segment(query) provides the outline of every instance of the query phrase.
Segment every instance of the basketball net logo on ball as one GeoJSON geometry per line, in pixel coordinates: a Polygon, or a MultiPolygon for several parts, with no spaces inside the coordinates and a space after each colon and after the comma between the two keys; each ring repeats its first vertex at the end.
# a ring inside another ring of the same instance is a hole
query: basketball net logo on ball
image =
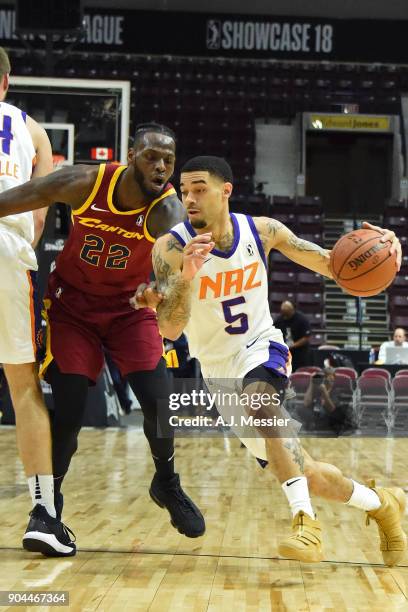
{"type": "Polygon", "coordinates": [[[354,296],[367,297],[376,295],[392,284],[397,272],[396,253],[390,254],[391,241],[381,242],[382,233],[376,230],[360,229],[349,233],[339,239],[333,248],[330,255],[330,269],[337,284],[346,292],[354,296]]]}

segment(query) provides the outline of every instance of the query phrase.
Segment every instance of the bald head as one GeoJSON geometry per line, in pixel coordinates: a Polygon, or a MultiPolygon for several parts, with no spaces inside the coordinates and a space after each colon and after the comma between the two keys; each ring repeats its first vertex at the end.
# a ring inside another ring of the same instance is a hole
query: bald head
{"type": "Polygon", "coordinates": [[[295,312],[295,308],[292,302],[288,301],[283,301],[285,302],[282,302],[280,310],[281,314],[284,319],[288,319],[292,318],[295,312]]]}
{"type": "Polygon", "coordinates": [[[406,334],[405,329],[401,328],[396,328],[393,335],[393,339],[396,346],[402,346],[403,344],[406,340],[406,334]]]}

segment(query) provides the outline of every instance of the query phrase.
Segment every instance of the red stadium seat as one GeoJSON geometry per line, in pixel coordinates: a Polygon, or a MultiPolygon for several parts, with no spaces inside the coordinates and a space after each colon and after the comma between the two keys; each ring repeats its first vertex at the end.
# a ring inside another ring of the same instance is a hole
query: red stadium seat
{"type": "Polygon", "coordinates": [[[297,217],[298,231],[301,236],[308,234],[321,234],[323,230],[323,223],[322,216],[318,214],[316,215],[302,215],[302,214],[297,217]]]}
{"type": "Polygon", "coordinates": [[[389,287],[388,292],[391,295],[408,295],[408,275],[404,275],[400,273],[395,278],[391,286],[389,287]]]}
{"type": "Polygon", "coordinates": [[[286,288],[293,289],[296,285],[296,274],[293,272],[284,272],[274,271],[272,268],[270,276],[270,280],[273,286],[278,286],[280,290],[286,288]]]}
{"type": "Polygon", "coordinates": [[[398,376],[393,379],[392,383],[393,401],[394,405],[394,409],[404,408],[408,408],[408,376],[398,376]]]}
{"type": "Polygon", "coordinates": [[[298,280],[300,284],[305,285],[319,285],[319,288],[320,287],[323,281],[322,276],[316,273],[310,272],[300,272],[298,275],[298,280]]]}
{"type": "Polygon", "coordinates": [[[320,305],[323,301],[323,295],[320,293],[314,292],[316,293],[298,293],[297,295],[297,299],[298,303],[313,304],[320,305]]]}
{"type": "Polygon", "coordinates": [[[386,380],[389,385],[391,381],[391,375],[389,371],[383,368],[366,368],[361,374],[361,378],[367,378],[365,377],[374,378],[382,378],[386,380]]]}
{"type": "Polygon", "coordinates": [[[294,214],[284,213],[275,213],[275,211],[271,207],[270,214],[273,219],[277,220],[286,225],[292,225],[296,224],[296,219],[294,214]]]}
{"type": "Polygon", "coordinates": [[[391,308],[395,311],[401,309],[401,312],[404,308],[406,313],[408,306],[408,295],[394,295],[389,297],[389,304],[391,308]]]}
{"type": "Polygon", "coordinates": [[[321,275],[311,272],[300,272],[297,277],[298,283],[298,288],[300,292],[317,292],[322,290],[323,286],[323,279],[321,275]]]}
{"type": "Polygon", "coordinates": [[[352,380],[357,380],[358,376],[357,372],[354,368],[346,367],[338,367],[336,368],[335,369],[335,376],[340,375],[349,377],[352,380]]]}
{"type": "Polygon", "coordinates": [[[274,213],[279,213],[288,214],[291,210],[294,211],[295,203],[294,199],[288,196],[281,196],[275,195],[277,196],[273,196],[273,199],[271,208],[270,213],[273,218],[274,213]]]}
{"type": "Polygon", "coordinates": [[[336,368],[334,383],[334,390],[341,393],[346,396],[353,397],[354,393],[355,385],[355,381],[351,377],[342,374],[338,374],[336,368]]]}
{"type": "Polygon", "coordinates": [[[307,373],[311,374],[316,373],[322,373],[322,369],[320,367],[316,366],[303,366],[305,367],[301,367],[296,370],[296,374],[301,373],[307,373]]]}
{"type": "Polygon", "coordinates": [[[394,317],[393,318],[393,325],[395,329],[397,327],[408,328],[408,317],[406,316],[396,316],[394,317]]]}
{"type": "Polygon", "coordinates": [[[391,398],[388,381],[383,377],[379,376],[366,376],[360,377],[357,381],[357,406],[356,415],[357,427],[361,428],[363,424],[363,416],[366,422],[365,424],[368,428],[377,426],[380,422],[382,425],[386,424],[389,432],[390,426],[389,416],[391,408],[391,398]],[[365,413],[368,416],[364,417],[365,413]]]}
{"type": "Polygon", "coordinates": [[[402,369],[398,371],[397,371],[395,375],[395,378],[401,377],[404,376],[404,377],[408,376],[408,369],[402,369]]]}
{"type": "Polygon", "coordinates": [[[274,250],[270,253],[270,259],[271,269],[282,272],[285,271],[296,271],[297,266],[291,261],[279,252],[274,250]]]}
{"type": "Polygon", "coordinates": [[[312,313],[308,312],[307,317],[312,328],[323,329],[325,324],[325,318],[323,313],[320,313],[316,312],[312,313]]]}
{"type": "Polygon", "coordinates": [[[292,386],[298,395],[299,394],[304,395],[308,389],[312,376],[310,373],[300,372],[300,373],[296,372],[291,375],[290,380],[292,386]]]}
{"type": "Polygon", "coordinates": [[[307,241],[317,244],[321,245],[323,241],[323,237],[322,232],[318,232],[314,233],[302,233],[302,234],[301,238],[307,241]]]}
{"type": "Polygon", "coordinates": [[[296,200],[296,209],[299,214],[322,214],[322,203],[319,197],[307,196],[299,196],[296,200]]]}

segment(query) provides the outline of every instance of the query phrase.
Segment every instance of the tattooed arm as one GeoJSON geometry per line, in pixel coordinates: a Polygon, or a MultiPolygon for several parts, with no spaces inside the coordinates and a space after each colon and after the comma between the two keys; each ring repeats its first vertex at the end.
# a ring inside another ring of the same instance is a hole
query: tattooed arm
{"type": "Polygon", "coordinates": [[[297,237],[291,230],[282,223],[273,219],[265,217],[253,218],[258,231],[266,254],[267,256],[272,248],[279,250],[281,253],[293,261],[309,269],[319,273],[327,277],[332,278],[332,274],[329,268],[330,251],[310,242],[297,237]]]}
{"type": "Polygon", "coordinates": [[[156,241],[152,251],[153,267],[156,279],[157,289],[164,297],[163,301],[157,306],[158,321],[161,334],[170,340],[176,340],[182,333],[190,318],[191,306],[191,292],[190,285],[195,275],[202,266],[208,253],[214,246],[209,234],[196,235],[184,248],[171,234],[165,234],[156,241]]]}
{"type": "Polygon", "coordinates": [[[156,279],[157,289],[164,297],[163,301],[157,306],[157,311],[159,327],[162,336],[171,340],[176,340],[181,334],[189,319],[190,313],[190,283],[182,278],[181,271],[183,260],[183,246],[170,234],[166,234],[155,241],[152,253],[153,267],[156,279]]]}

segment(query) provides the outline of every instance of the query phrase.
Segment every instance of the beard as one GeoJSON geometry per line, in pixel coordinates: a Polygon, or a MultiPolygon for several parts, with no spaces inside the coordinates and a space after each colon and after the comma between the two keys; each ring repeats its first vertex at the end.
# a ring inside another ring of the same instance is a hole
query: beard
{"type": "Polygon", "coordinates": [[[203,229],[207,227],[207,224],[205,220],[194,220],[194,219],[190,221],[192,227],[196,229],[203,229]]]}
{"type": "Polygon", "coordinates": [[[154,189],[149,189],[145,183],[145,178],[142,172],[135,167],[134,166],[133,172],[134,178],[140,189],[144,197],[149,198],[156,198],[160,196],[163,192],[165,188],[166,182],[160,191],[152,190],[154,189]]]}

